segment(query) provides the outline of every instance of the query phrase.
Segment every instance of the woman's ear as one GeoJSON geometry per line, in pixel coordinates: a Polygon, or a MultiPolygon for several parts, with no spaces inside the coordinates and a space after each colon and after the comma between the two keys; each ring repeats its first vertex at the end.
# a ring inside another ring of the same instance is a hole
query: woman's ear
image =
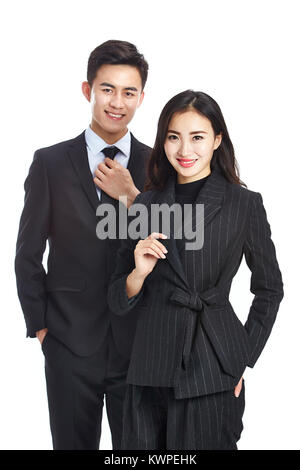
{"type": "Polygon", "coordinates": [[[222,139],[222,135],[221,133],[219,134],[215,137],[214,146],[214,150],[215,150],[220,146],[222,139]]]}

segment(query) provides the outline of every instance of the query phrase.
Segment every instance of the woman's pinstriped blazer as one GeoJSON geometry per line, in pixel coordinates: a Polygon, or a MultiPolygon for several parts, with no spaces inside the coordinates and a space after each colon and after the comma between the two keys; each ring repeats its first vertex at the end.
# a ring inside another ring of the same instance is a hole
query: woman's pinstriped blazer
{"type": "MultiPolygon", "coordinates": [[[[261,194],[227,181],[219,169],[214,169],[194,202],[204,204],[204,244],[200,250],[184,250],[184,266],[178,252],[172,226],[169,239],[161,240],[167,249],[166,259],[161,259],[146,279],[139,294],[129,302],[126,293],[126,278],[134,267],[134,249],[138,240],[124,239],[118,252],[116,269],[111,279],[108,294],[108,302],[111,309],[117,315],[130,315],[132,310],[138,313],[138,320],[127,378],[127,382],[135,385],[174,387],[176,399],[204,395],[234,388],[241,377],[246,366],[253,367],[261,353],[272,329],[283,294],[283,283],[261,194]],[[228,299],[232,280],[240,265],[243,255],[251,272],[251,284],[250,289],[254,296],[246,322],[244,326],[235,313],[228,299]],[[192,272],[193,282],[187,282],[186,267],[192,272]]],[[[171,206],[175,201],[175,177],[171,176],[163,192],[152,190],[139,194],[134,202],[147,205],[150,214],[151,204],[166,203],[171,206]]],[[[160,229],[151,230],[149,223],[149,233],[160,229]]]]}

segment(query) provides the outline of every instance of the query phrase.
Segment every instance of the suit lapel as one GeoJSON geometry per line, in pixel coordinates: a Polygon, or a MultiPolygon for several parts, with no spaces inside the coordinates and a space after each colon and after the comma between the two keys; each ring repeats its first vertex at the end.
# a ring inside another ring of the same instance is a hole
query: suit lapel
{"type": "Polygon", "coordinates": [[[85,135],[85,131],[74,139],[73,143],[69,146],[68,153],[69,157],[85,192],[95,212],[99,204],[99,199],[97,193],[95,184],[90,169],[88,160],[88,156],[86,146],[85,135]]]}
{"type": "MultiPolygon", "coordinates": [[[[226,185],[226,179],[217,168],[212,170],[211,175],[205,183],[203,187],[199,192],[197,197],[195,203],[200,204],[204,204],[204,228],[208,226],[212,221],[221,208],[223,203],[226,185]]],[[[170,223],[170,238],[163,240],[163,243],[166,247],[168,251],[166,259],[184,284],[189,288],[184,269],[182,265],[175,238],[174,228],[174,224],[170,223]]],[[[175,203],[175,188],[176,176],[172,175],[168,180],[165,189],[159,194],[159,204],[166,203],[170,206],[175,203]]],[[[193,230],[195,230],[196,215],[194,212],[192,219],[193,230]]],[[[205,250],[205,244],[203,248],[205,250]]]]}
{"type": "MultiPolygon", "coordinates": [[[[196,204],[204,204],[204,228],[209,224],[220,210],[222,206],[224,198],[226,186],[226,180],[219,169],[217,168],[212,170],[211,174],[198,194],[195,201],[196,204]]],[[[192,219],[193,220],[195,219],[195,213],[192,219]]]]}
{"type": "Polygon", "coordinates": [[[132,133],[130,133],[131,137],[131,147],[130,156],[127,168],[129,170],[136,187],[142,192],[145,180],[145,163],[144,152],[149,153],[148,149],[135,138],[132,133]]]}
{"type": "MultiPolygon", "coordinates": [[[[170,232],[165,234],[168,235],[168,239],[160,240],[168,250],[166,257],[166,259],[178,276],[183,284],[188,287],[188,283],[186,277],[180,258],[176,243],[174,236],[174,225],[171,219],[170,228],[170,232]]],[[[165,187],[159,195],[157,204],[166,204],[171,207],[175,202],[175,186],[176,176],[171,175],[168,180],[165,187]]]]}

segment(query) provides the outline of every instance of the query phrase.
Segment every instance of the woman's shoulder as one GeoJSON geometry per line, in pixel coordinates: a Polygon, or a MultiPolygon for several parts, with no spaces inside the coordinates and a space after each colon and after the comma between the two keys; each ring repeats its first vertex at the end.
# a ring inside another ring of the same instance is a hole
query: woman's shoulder
{"type": "Polygon", "coordinates": [[[228,182],[225,200],[232,210],[236,210],[237,212],[241,212],[246,214],[249,216],[255,209],[263,204],[263,199],[261,193],[250,189],[246,187],[239,184],[233,183],[228,182]]]}
{"type": "Polygon", "coordinates": [[[241,198],[244,200],[249,200],[251,201],[259,199],[262,196],[259,192],[252,190],[246,187],[236,183],[233,183],[227,182],[227,187],[229,195],[229,196],[237,198],[241,198]]]}

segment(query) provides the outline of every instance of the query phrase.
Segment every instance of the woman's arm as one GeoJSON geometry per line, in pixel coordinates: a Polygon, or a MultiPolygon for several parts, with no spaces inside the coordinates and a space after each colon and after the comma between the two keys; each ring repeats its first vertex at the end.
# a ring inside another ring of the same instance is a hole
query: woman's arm
{"type": "Polygon", "coordinates": [[[135,293],[131,292],[127,292],[126,281],[129,274],[133,271],[135,266],[134,259],[134,240],[126,239],[121,241],[121,245],[117,253],[116,268],[110,280],[108,291],[108,305],[113,312],[119,315],[125,314],[133,308],[134,308],[141,297],[143,293],[142,284],[139,289],[135,293]]]}
{"type": "Polygon", "coordinates": [[[270,334],[278,312],[279,306],[284,294],[281,272],[278,265],[275,248],[271,238],[271,232],[261,194],[255,193],[251,211],[247,235],[243,250],[245,255],[246,262],[251,271],[251,281],[250,290],[255,295],[250,310],[245,326],[250,338],[252,346],[252,350],[247,366],[253,367],[261,353],[270,334]]]}
{"type": "Polygon", "coordinates": [[[134,241],[128,239],[122,240],[122,244],[117,254],[117,258],[116,269],[111,279],[108,292],[108,303],[111,310],[116,314],[121,315],[125,314],[134,307],[142,295],[143,291],[144,281],[154,268],[158,260],[166,258],[165,254],[167,251],[163,244],[158,241],[157,238],[166,238],[166,236],[160,233],[153,233],[144,240],[140,240],[134,248],[134,241]]]}

